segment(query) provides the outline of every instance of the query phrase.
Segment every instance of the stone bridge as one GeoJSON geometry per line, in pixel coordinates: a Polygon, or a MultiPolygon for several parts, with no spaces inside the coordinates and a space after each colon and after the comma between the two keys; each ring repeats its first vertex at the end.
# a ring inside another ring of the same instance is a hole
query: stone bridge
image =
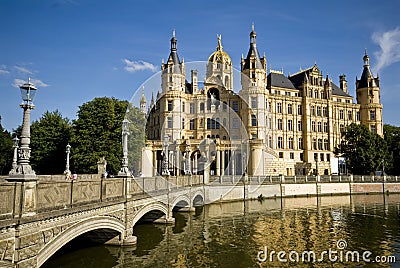
{"type": "Polygon", "coordinates": [[[17,182],[0,182],[0,267],[39,267],[58,250],[73,239],[83,235],[92,241],[118,245],[130,245],[136,243],[136,238],[133,234],[133,226],[140,221],[155,221],[165,223],[173,223],[172,210],[193,210],[195,206],[201,206],[204,202],[204,194],[203,177],[197,176],[185,176],[183,177],[171,177],[167,180],[161,177],[135,179],[131,178],[87,179],[79,179],[75,181],[55,180],[40,180],[17,182]]]}

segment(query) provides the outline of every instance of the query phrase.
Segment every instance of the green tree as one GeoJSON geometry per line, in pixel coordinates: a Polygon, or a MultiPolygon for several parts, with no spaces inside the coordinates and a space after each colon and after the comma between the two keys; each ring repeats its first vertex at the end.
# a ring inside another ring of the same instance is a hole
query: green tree
{"type": "Polygon", "coordinates": [[[13,143],[11,134],[1,126],[1,117],[0,115],[0,174],[5,175],[3,174],[8,174],[8,173],[11,169],[12,160],[13,156],[13,143]]]}
{"type": "Polygon", "coordinates": [[[138,107],[133,107],[129,103],[129,111],[127,112],[126,117],[131,123],[129,128],[130,132],[128,142],[128,146],[129,168],[134,171],[134,175],[137,175],[141,169],[142,150],[145,145],[145,130],[146,120],[145,116],[138,107]]]}
{"type": "Polygon", "coordinates": [[[342,142],[335,150],[335,155],[345,156],[347,167],[351,173],[359,175],[368,175],[378,170],[382,170],[382,160],[388,161],[388,154],[386,142],[383,138],[376,134],[370,132],[367,127],[363,125],[351,124],[347,128],[342,134],[342,142]]]}
{"type": "Polygon", "coordinates": [[[97,162],[100,157],[104,156],[107,162],[107,169],[112,174],[116,174],[121,167],[122,149],[121,141],[122,123],[128,105],[127,101],[118,100],[114,98],[103,97],[101,98],[96,98],[80,106],[77,115],[77,119],[73,121],[73,127],[71,160],[75,168],[72,172],[87,173],[97,173],[97,162]]]}
{"type": "Polygon", "coordinates": [[[37,174],[62,174],[65,169],[66,159],[66,146],[70,140],[71,126],[70,122],[67,118],[63,118],[60,112],[57,110],[52,112],[46,111],[39,120],[34,121],[31,126],[31,147],[32,151],[30,160],[32,167],[37,174]]]}
{"type": "Polygon", "coordinates": [[[388,173],[394,175],[400,175],[400,127],[398,127],[390,125],[384,125],[384,138],[387,144],[389,153],[389,160],[385,165],[385,169],[386,167],[388,173]]]}

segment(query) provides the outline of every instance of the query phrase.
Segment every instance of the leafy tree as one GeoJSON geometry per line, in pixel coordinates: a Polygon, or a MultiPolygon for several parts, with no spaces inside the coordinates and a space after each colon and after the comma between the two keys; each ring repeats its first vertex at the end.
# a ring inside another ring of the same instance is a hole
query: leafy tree
{"type": "Polygon", "coordinates": [[[385,165],[385,169],[386,167],[388,173],[391,174],[396,175],[400,175],[400,127],[398,127],[390,125],[384,125],[384,138],[387,144],[389,152],[390,158],[389,156],[389,160],[385,165]]]}
{"type": "Polygon", "coordinates": [[[389,160],[386,142],[383,138],[376,134],[370,132],[367,127],[363,125],[351,124],[347,128],[342,134],[342,142],[335,150],[335,154],[343,156],[346,158],[347,167],[352,173],[361,175],[366,174],[370,174],[378,170],[382,170],[382,160],[388,161],[389,160]]]}
{"type": "Polygon", "coordinates": [[[11,134],[6,130],[4,130],[1,124],[1,115],[0,118],[0,174],[8,174],[8,173],[11,169],[12,160],[13,156],[13,143],[11,134]]]}
{"type": "Polygon", "coordinates": [[[70,139],[71,125],[67,118],[63,118],[60,112],[57,110],[53,112],[46,111],[39,120],[34,121],[31,126],[31,144],[30,146],[32,150],[30,159],[32,167],[37,174],[62,174],[65,169],[65,163],[66,156],[65,149],[70,139]]]}
{"type": "Polygon", "coordinates": [[[145,116],[138,107],[133,107],[129,103],[129,110],[126,115],[126,117],[130,122],[130,128],[129,126],[130,134],[128,140],[128,149],[129,165],[129,169],[133,170],[135,176],[141,169],[141,158],[142,160],[141,152],[145,145],[145,130],[146,120],[145,116]]]}
{"type": "Polygon", "coordinates": [[[73,121],[73,129],[71,154],[71,159],[75,168],[74,172],[85,173],[97,173],[97,162],[100,157],[104,156],[107,162],[107,169],[112,174],[116,174],[121,167],[122,148],[121,141],[122,123],[126,110],[128,106],[128,102],[106,97],[96,98],[80,106],[77,115],[77,119],[73,121]]]}

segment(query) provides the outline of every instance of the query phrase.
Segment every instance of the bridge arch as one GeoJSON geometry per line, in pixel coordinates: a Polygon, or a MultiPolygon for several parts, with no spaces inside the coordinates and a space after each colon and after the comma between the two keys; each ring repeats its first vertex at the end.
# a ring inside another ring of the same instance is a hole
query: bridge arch
{"type": "Polygon", "coordinates": [[[180,195],[175,198],[171,204],[172,209],[174,209],[176,207],[180,208],[185,207],[191,207],[191,202],[189,198],[185,195],[180,195]]]}
{"type": "Polygon", "coordinates": [[[193,207],[200,206],[204,205],[205,202],[204,197],[204,193],[201,191],[196,191],[193,195],[192,201],[192,205],[193,207]]]}
{"type": "Polygon", "coordinates": [[[143,216],[152,211],[160,211],[166,215],[167,218],[169,214],[168,212],[168,208],[166,205],[159,202],[155,203],[153,203],[145,206],[140,209],[136,214],[132,222],[133,222],[132,227],[140,220],[143,216]]]}
{"type": "Polygon", "coordinates": [[[119,220],[115,218],[107,216],[97,216],[81,221],[62,232],[56,237],[42,248],[39,252],[37,256],[37,266],[39,267],[51,257],[55,253],[60,249],[66,244],[75,238],[87,232],[99,229],[111,229],[118,232],[124,234],[125,230],[124,224],[119,220]]]}

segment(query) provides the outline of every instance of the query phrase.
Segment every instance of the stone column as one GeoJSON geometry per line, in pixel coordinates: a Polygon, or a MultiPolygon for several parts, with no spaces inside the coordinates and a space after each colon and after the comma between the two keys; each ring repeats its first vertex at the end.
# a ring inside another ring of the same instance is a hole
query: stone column
{"type": "Polygon", "coordinates": [[[225,174],[225,150],[222,150],[221,153],[221,165],[222,163],[221,168],[221,175],[224,176],[225,174]]]}
{"type": "Polygon", "coordinates": [[[230,151],[232,152],[231,157],[231,161],[232,165],[231,166],[232,174],[234,177],[235,173],[235,152],[234,150],[230,151]]]}
{"type": "Polygon", "coordinates": [[[220,176],[220,155],[221,151],[217,149],[216,154],[216,174],[214,175],[219,176],[220,176]]]}

